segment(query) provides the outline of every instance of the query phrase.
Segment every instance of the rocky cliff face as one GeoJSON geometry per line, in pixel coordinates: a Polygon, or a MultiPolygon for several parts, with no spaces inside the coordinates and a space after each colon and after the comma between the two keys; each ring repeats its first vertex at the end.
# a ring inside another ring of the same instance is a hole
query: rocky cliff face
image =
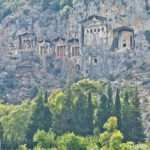
{"type": "MultiPolygon", "coordinates": [[[[76,80],[87,77],[91,79],[97,80],[106,78],[112,81],[112,85],[119,85],[123,86],[124,84],[135,85],[145,89],[145,91],[139,94],[146,99],[142,101],[142,107],[144,111],[143,116],[144,120],[146,120],[147,131],[150,132],[149,121],[150,119],[148,109],[150,102],[148,95],[149,95],[150,82],[150,31],[149,33],[150,27],[150,0],[81,0],[76,2],[67,16],[62,16],[58,11],[57,13],[50,10],[43,12],[40,4],[38,5],[30,6],[30,13],[27,15],[24,14],[21,8],[5,18],[3,20],[0,24],[0,87],[1,97],[8,101],[10,103],[19,103],[30,95],[31,90],[35,87],[46,89],[50,92],[54,89],[62,87],[65,85],[68,73],[71,73],[74,80],[76,80]]],[[[25,8],[28,6],[22,6],[25,8]]]]}

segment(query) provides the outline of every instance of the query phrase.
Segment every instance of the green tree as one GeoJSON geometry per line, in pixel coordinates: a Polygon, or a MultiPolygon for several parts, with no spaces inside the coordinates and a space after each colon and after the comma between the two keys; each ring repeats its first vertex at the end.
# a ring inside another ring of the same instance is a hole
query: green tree
{"type": "Polygon", "coordinates": [[[36,86],[32,88],[31,87],[30,96],[29,95],[30,99],[32,99],[36,97],[38,93],[38,91],[39,91],[37,87],[36,86]]]}
{"type": "Polygon", "coordinates": [[[64,94],[63,92],[58,92],[55,96],[54,94],[54,98],[51,100],[50,105],[52,109],[52,128],[57,135],[61,135],[67,132],[72,132],[73,128],[73,121],[74,117],[73,116],[73,103],[72,99],[74,98],[72,96],[71,83],[72,85],[71,81],[68,81],[66,86],[64,94]]]}
{"type": "Polygon", "coordinates": [[[121,130],[124,136],[124,142],[130,141],[131,140],[131,136],[132,120],[132,107],[130,102],[129,101],[129,93],[127,89],[126,90],[125,88],[123,101],[121,107],[122,125],[121,130]]]}
{"type": "Polygon", "coordinates": [[[110,140],[110,148],[108,149],[113,150],[120,150],[121,148],[121,143],[123,139],[123,136],[121,132],[119,131],[117,131],[113,133],[110,140]]]}
{"type": "Polygon", "coordinates": [[[127,87],[124,92],[124,101],[127,105],[129,102],[129,93],[127,87]]]}
{"type": "Polygon", "coordinates": [[[107,98],[108,96],[107,101],[107,106],[109,117],[113,116],[114,112],[113,107],[113,96],[111,84],[109,83],[107,91],[107,98]]]}
{"type": "Polygon", "coordinates": [[[115,117],[110,117],[104,125],[104,129],[106,129],[106,131],[101,134],[100,135],[100,142],[103,147],[102,150],[120,150],[121,148],[121,143],[123,139],[123,137],[122,133],[118,130],[117,129],[117,118],[115,117]]]}
{"type": "Polygon", "coordinates": [[[99,150],[99,145],[98,147],[99,141],[99,136],[88,136],[84,139],[86,140],[87,150],[99,150]]]}
{"type": "Polygon", "coordinates": [[[89,133],[90,135],[93,134],[93,127],[94,129],[93,125],[94,115],[94,110],[92,102],[91,92],[89,92],[88,95],[88,100],[87,113],[87,125],[86,126],[88,127],[89,131],[88,135],[89,133]]]}
{"type": "Polygon", "coordinates": [[[47,134],[44,130],[38,130],[34,136],[33,139],[33,141],[37,143],[37,145],[33,148],[38,150],[41,149],[48,149],[56,147],[56,138],[55,140],[56,135],[50,130],[47,134]]]}
{"type": "Polygon", "coordinates": [[[45,92],[44,103],[47,104],[48,102],[48,92],[47,91],[45,92]]]}
{"type": "Polygon", "coordinates": [[[41,91],[35,99],[35,105],[33,109],[32,116],[31,114],[30,122],[28,126],[27,135],[27,146],[30,148],[34,148],[32,147],[36,144],[32,143],[33,139],[33,135],[37,132],[38,129],[42,130],[43,129],[47,131],[50,127],[51,123],[51,114],[49,109],[47,105],[45,105],[44,101],[44,97],[42,92],[41,91]]]}
{"type": "Polygon", "coordinates": [[[10,149],[14,149],[18,148],[18,145],[22,144],[27,140],[26,137],[26,133],[27,129],[30,119],[31,114],[30,111],[30,105],[28,105],[28,102],[24,102],[23,104],[19,106],[15,106],[15,109],[14,109],[7,115],[1,118],[2,125],[3,129],[3,141],[4,143],[7,142],[5,146],[7,146],[4,148],[10,149]]]}
{"type": "Polygon", "coordinates": [[[74,123],[74,132],[78,135],[82,135],[84,136],[88,134],[90,130],[89,129],[87,123],[87,99],[86,95],[82,94],[84,93],[79,93],[78,97],[76,99],[74,115],[75,116],[74,123]]]}
{"type": "Polygon", "coordinates": [[[132,146],[132,150],[149,150],[150,149],[150,145],[149,147],[148,145],[143,143],[144,144],[139,144],[132,146]]]}
{"type": "Polygon", "coordinates": [[[57,142],[58,150],[86,150],[86,143],[84,138],[82,137],[77,136],[73,133],[67,133],[69,134],[64,134],[64,135],[58,138],[57,142]]]}
{"type": "Polygon", "coordinates": [[[121,108],[120,97],[120,93],[118,87],[116,93],[115,106],[115,116],[117,117],[118,125],[118,129],[121,129],[121,108]]]}
{"type": "Polygon", "coordinates": [[[131,131],[130,129],[130,139],[136,143],[140,142],[144,142],[145,140],[144,128],[143,125],[141,115],[140,101],[138,97],[138,89],[136,88],[135,87],[134,94],[132,101],[132,110],[131,114],[132,118],[131,119],[132,123],[130,127],[131,131]]]}
{"type": "Polygon", "coordinates": [[[103,126],[105,122],[106,122],[109,117],[110,113],[109,115],[109,110],[106,108],[108,108],[107,105],[108,101],[107,103],[107,98],[104,94],[101,96],[99,108],[97,114],[97,125],[101,132],[104,131],[103,126]]]}
{"type": "Polygon", "coordinates": [[[107,130],[101,134],[100,135],[100,142],[103,147],[107,147],[108,148],[109,147],[110,139],[112,135],[117,129],[117,118],[115,117],[110,117],[104,125],[103,128],[107,130]]]}
{"type": "Polygon", "coordinates": [[[26,146],[26,144],[22,145],[19,145],[18,150],[28,150],[26,146]]]}

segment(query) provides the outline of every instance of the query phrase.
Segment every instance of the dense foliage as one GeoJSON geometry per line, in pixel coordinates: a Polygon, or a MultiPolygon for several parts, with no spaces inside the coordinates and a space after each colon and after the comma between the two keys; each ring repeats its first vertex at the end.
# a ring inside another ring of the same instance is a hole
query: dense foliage
{"type": "Polygon", "coordinates": [[[13,12],[14,12],[19,9],[23,10],[23,13],[26,15],[28,15],[30,11],[30,6],[34,5],[35,4],[40,4],[42,8],[42,11],[44,11],[48,9],[55,11],[59,11],[60,9],[60,13],[63,15],[66,15],[72,6],[73,5],[73,1],[71,0],[11,0],[3,1],[5,0],[0,0],[0,21],[13,12]]]}
{"type": "Polygon", "coordinates": [[[150,148],[148,144],[137,144],[141,142],[144,143],[145,139],[143,124],[141,118],[140,102],[138,96],[138,92],[137,87],[129,90],[127,86],[123,92],[118,92],[122,89],[117,88],[115,96],[112,91],[111,85],[103,82],[96,82],[85,79],[73,84],[71,80],[68,82],[64,91],[58,89],[52,92],[48,99],[48,93],[40,91],[36,97],[32,100],[28,100],[17,106],[0,104],[0,138],[2,142],[2,148],[26,150],[34,148],[36,150],[44,149],[71,150],[136,150],[143,146],[143,150],[147,150],[150,148]]]}

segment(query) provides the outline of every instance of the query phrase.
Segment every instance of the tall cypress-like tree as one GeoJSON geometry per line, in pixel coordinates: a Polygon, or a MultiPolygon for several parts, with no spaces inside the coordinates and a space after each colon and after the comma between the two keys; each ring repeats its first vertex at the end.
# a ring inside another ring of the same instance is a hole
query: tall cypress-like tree
{"type": "Polygon", "coordinates": [[[107,108],[107,99],[106,95],[103,94],[101,97],[100,102],[99,108],[97,114],[97,126],[100,130],[101,131],[103,132],[104,131],[103,126],[104,124],[107,120],[109,116],[109,114],[107,108]]]}
{"type": "Polygon", "coordinates": [[[27,135],[27,144],[29,148],[34,148],[32,147],[36,145],[31,141],[33,141],[33,137],[35,133],[36,133],[38,129],[42,130],[43,129],[47,131],[51,127],[47,127],[51,125],[51,114],[49,109],[48,106],[45,106],[43,94],[44,93],[40,92],[39,93],[35,100],[35,107],[33,111],[31,116],[31,120],[28,126],[27,135]]]}
{"type": "Polygon", "coordinates": [[[113,116],[114,112],[113,105],[113,97],[111,84],[109,83],[107,91],[107,107],[109,115],[109,116],[113,116]]]}
{"type": "Polygon", "coordinates": [[[52,122],[52,114],[50,110],[50,108],[48,104],[48,94],[46,90],[44,100],[44,111],[45,109],[44,116],[44,123],[43,121],[44,125],[44,129],[47,133],[48,132],[51,126],[52,122]]]}
{"type": "Polygon", "coordinates": [[[87,125],[89,132],[88,130],[88,134],[91,134],[89,135],[93,134],[93,122],[94,114],[94,110],[92,102],[91,92],[89,92],[88,95],[88,100],[87,113],[87,123],[86,127],[87,125]]]}
{"type": "Polygon", "coordinates": [[[121,130],[121,108],[120,97],[120,93],[118,87],[116,93],[115,106],[115,115],[117,118],[118,125],[118,129],[121,130]]]}
{"type": "Polygon", "coordinates": [[[89,129],[87,125],[87,118],[88,118],[87,114],[88,116],[87,111],[87,99],[85,98],[87,98],[81,91],[78,96],[78,98],[75,105],[75,109],[74,118],[75,116],[74,123],[74,132],[75,134],[84,136],[89,134],[89,129]]]}
{"type": "Polygon", "coordinates": [[[136,143],[140,142],[144,142],[145,140],[144,128],[142,123],[141,112],[140,105],[140,101],[138,97],[138,90],[136,86],[134,93],[134,95],[132,101],[132,115],[131,113],[132,117],[132,125],[130,133],[131,132],[130,138],[131,136],[131,140],[135,142],[136,143]]]}
{"type": "Polygon", "coordinates": [[[44,103],[47,104],[48,102],[48,92],[47,91],[45,92],[44,103]]]}
{"type": "Polygon", "coordinates": [[[131,134],[132,120],[132,114],[131,116],[132,109],[131,105],[129,101],[129,96],[127,87],[124,92],[123,102],[122,105],[121,110],[121,114],[122,118],[121,116],[122,123],[121,130],[124,136],[124,142],[130,141],[131,134]]]}
{"type": "Polygon", "coordinates": [[[127,87],[124,92],[124,101],[127,105],[129,102],[129,93],[127,87]]]}
{"type": "MultiPolygon", "coordinates": [[[[59,111],[54,114],[54,111],[53,114],[52,128],[57,135],[61,135],[68,132],[74,132],[74,121],[73,123],[74,118],[73,103],[72,86],[73,81],[72,80],[71,73],[70,71],[68,78],[65,89],[64,93],[61,93],[62,96],[60,101],[61,105],[61,109],[60,108],[56,108],[61,110],[60,111],[59,111]]],[[[60,95],[59,93],[58,96],[56,96],[55,100],[59,99],[59,95],[60,95]]]]}

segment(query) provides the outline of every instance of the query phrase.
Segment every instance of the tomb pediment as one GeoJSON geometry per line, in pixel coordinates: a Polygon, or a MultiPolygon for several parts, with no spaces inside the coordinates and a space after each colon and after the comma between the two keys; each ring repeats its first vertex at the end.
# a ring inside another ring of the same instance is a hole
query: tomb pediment
{"type": "Polygon", "coordinates": [[[69,45],[78,45],[79,44],[79,40],[74,38],[73,38],[68,41],[69,45]]]}
{"type": "Polygon", "coordinates": [[[126,26],[122,26],[117,28],[116,28],[112,31],[115,32],[122,32],[123,31],[134,32],[134,29],[126,26]]]}
{"type": "Polygon", "coordinates": [[[52,45],[52,42],[48,40],[43,40],[39,42],[38,41],[38,45],[42,46],[47,45],[52,45]]]}
{"type": "Polygon", "coordinates": [[[83,21],[81,22],[85,25],[83,26],[91,26],[100,25],[104,23],[105,21],[106,23],[106,18],[99,16],[94,15],[89,17],[83,21]]]}
{"type": "Polygon", "coordinates": [[[31,38],[36,35],[33,33],[25,33],[19,36],[22,37],[27,38],[31,38]]]}
{"type": "Polygon", "coordinates": [[[61,37],[58,37],[52,41],[55,43],[64,43],[65,41],[65,39],[61,37]]]}
{"type": "Polygon", "coordinates": [[[91,16],[90,16],[82,22],[84,23],[92,21],[105,21],[107,19],[105,17],[93,15],[91,16]]]}

